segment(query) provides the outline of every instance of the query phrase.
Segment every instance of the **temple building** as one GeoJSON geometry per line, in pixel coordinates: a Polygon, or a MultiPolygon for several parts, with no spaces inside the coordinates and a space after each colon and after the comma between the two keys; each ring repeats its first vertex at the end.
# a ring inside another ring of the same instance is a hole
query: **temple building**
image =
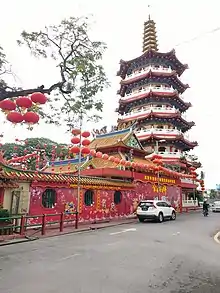
{"type": "Polygon", "coordinates": [[[185,112],[191,107],[191,103],[185,102],[183,97],[185,90],[190,86],[187,84],[183,84],[179,78],[189,66],[180,62],[177,58],[174,49],[166,53],[162,53],[158,51],[158,46],[156,28],[155,22],[150,18],[144,23],[143,46],[143,53],[141,56],[129,61],[120,60],[120,68],[117,74],[121,78],[120,87],[118,93],[120,96],[118,110],[118,129],[122,129],[133,126],[135,130],[136,135],[145,149],[149,154],[148,158],[151,158],[156,153],[162,156],[164,164],[172,170],[177,170],[186,174],[191,166],[197,168],[202,165],[198,162],[192,161],[190,157],[187,153],[199,144],[194,141],[189,141],[187,133],[195,123],[184,118],[185,112]]]}

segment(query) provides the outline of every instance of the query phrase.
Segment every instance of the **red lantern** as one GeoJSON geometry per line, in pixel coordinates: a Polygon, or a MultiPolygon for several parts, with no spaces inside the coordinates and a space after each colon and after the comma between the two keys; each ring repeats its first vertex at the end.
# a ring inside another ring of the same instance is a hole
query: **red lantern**
{"type": "Polygon", "coordinates": [[[90,132],[86,131],[85,131],[83,132],[82,133],[82,137],[87,138],[90,136],[90,132]]]}
{"type": "Polygon", "coordinates": [[[86,139],[85,138],[82,142],[83,147],[84,146],[86,146],[90,145],[90,140],[86,139]]]}
{"type": "Polygon", "coordinates": [[[109,161],[114,162],[115,159],[114,156],[110,156],[108,159],[109,161]]]}
{"type": "Polygon", "coordinates": [[[101,158],[102,156],[102,152],[97,152],[96,155],[97,158],[101,158]]]}
{"type": "Polygon", "coordinates": [[[24,118],[22,114],[18,112],[14,111],[13,111],[9,113],[8,112],[6,119],[7,117],[7,120],[11,122],[17,124],[15,123],[20,123],[22,122],[24,118]]]}
{"type": "Polygon", "coordinates": [[[37,93],[33,93],[30,97],[32,101],[33,102],[37,104],[45,104],[47,100],[47,97],[43,94],[39,92],[35,92],[37,93]]]}
{"type": "Polygon", "coordinates": [[[74,144],[78,144],[80,142],[80,138],[78,137],[74,137],[71,139],[71,143],[74,144]]]}
{"type": "Polygon", "coordinates": [[[70,152],[74,154],[78,154],[80,152],[80,148],[76,146],[75,146],[71,148],[70,151],[70,152]]]}
{"type": "Polygon", "coordinates": [[[32,107],[32,100],[27,97],[20,97],[16,99],[16,102],[17,106],[22,108],[23,109],[27,109],[32,107]]]}
{"type": "Polygon", "coordinates": [[[80,129],[73,129],[72,132],[73,135],[79,135],[81,133],[80,129]]]}
{"type": "Polygon", "coordinates": [[[85,147],[83,148],[82,148],[81,152],[82,154],[86,154],[86,155],[90,154],[90,149],[86,147],[85,147]]]}
{"type": "Polygon", "coordinates": [[[96,154],[96,151],[94,150],[90,150],[90,154],[93,156],[97,155],[96,154]]]}
{"type": "Polygon", "coordinates": [[[102,158],[105,160],[106,160],[110,157],[106,154],[103,154],[102,158]]]}
{"type": "Polygon", "coordinates": [[[38,123],[39,119],[40,118],[38,114],[34,112],[28,112],[24,114],[23,117],[24,121],[29,124],[34,124],[38,123]]]}
{"type": "Polygon", "coordinates": [[[132,168],[135,168],[135,162],[132,162],[131,165],[132,168]]]}
{"type": "Polygon", "coordinates": [[[16,105],[12,100],[6,99],[0,102],[0,108],[6,113],[8,113],[10,111],[14,111],[16,109],[16,105]]]}
{"type": "Polygon", "coordinates": [[[114,158],[114,163],[119,164],[120,163],[120,159],[118,158],[114,158]]]}
{"type": "Polygon", "coordinates": [[[130,167],[131,166],[131,162],[130,161],[126,161],[125,165],[126,167],[130,167]]]}

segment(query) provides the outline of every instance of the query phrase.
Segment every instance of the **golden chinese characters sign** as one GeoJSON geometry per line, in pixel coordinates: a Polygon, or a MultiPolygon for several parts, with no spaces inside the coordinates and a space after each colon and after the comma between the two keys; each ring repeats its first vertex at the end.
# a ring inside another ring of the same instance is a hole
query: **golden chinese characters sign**
{"type": "Polygon", "coordinates": [[[165,193],[166,195],[167,191],[167,186],[165,185],[159,186],[159,189],[157,185],[153,184],[152,187],[153,191],[157,193],[160,192],[161,193],[165,193]]]}
{"type": "Polygon", "coordinates": [[[159,178],[155,176],[150,176],[146,175],[145,177],[144,175],[144,180],[152,182],[158,182],[159,180],[159,183],[176,184],[176,180],[174,179],[172,179],[160,177],[159,178]]]}

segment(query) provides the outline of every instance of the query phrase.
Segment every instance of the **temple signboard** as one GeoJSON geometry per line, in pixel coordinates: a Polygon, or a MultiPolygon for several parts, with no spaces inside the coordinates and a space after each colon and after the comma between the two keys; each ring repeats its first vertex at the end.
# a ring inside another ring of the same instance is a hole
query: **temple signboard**
{"type": "Polygon", "coordinates": [[[177,182],[177,180],[175,179],[173,179],[161,177],[158,178],[157,176],[145,175],[144,177],[144,181],[154,182],[165,183],[172,184],[176,184],[177,182]]]}

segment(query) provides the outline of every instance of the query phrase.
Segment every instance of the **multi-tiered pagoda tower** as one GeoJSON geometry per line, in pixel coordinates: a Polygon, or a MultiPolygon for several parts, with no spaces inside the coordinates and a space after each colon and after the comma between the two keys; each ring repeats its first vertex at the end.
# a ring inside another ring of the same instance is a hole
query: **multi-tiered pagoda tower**
{"type": "Polygon", "coordinates": [[[181,63],[177,58],[174,50],[167,53],[162,53],[158,52],[158,48],[155,23],[149,16],[149,20],[144,23],[143,50],[143,54],[138,58],[128,61],[120,60],[120,69],[118,74],[122,79],[120,83],[120,89],[117,93],[120,95],[119,106],[117,110],[119,114],[118,123],[118,129],[121,129],[133,126],[137,136],[145,149],[151,153],[150,158],[154,153],[158,153],[163,156],[163,161],[169,164],[182,162],[185,153],[197,146],[197,142],[190,142],[185,135],[188,130],[195,125],[194,122],[188,122],[183,117],[184,112],[192,105],[183,101],[182,95],[189,86],[181,82],[179,78],[188,67],[187,65],[181,63]]]}

